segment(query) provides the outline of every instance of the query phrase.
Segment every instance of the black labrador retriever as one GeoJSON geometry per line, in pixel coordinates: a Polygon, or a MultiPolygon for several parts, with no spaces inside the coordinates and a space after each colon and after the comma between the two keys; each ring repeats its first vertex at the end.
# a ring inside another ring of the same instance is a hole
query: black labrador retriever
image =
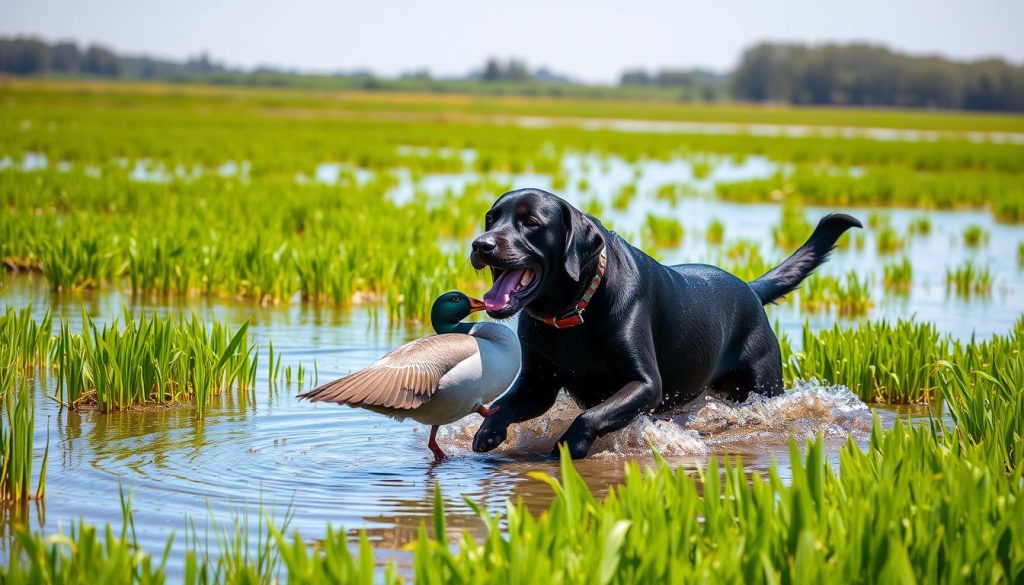
{"type": "Polygon", "coordinates": [[[561,437],[573,458],[585,457],[596,438],[623,427],[640,414],[666,412],[696,398],[706,387],[740,401],[753,391],[770,397],[783,391],[780,348],[763,307],[795,289],[811,272],[825,261],[840,236],[850,227],[862,227],[859,221],[846,214],[826,215],[806,243],[784,262],[749,284],[714,266],[700,264],[662,265],[556,195],[537,189],[522,189],[501,195],[486,215],[486,231],[472,242],[471,262],[476,269],[491,268],[494,286],[483,297],[490,317],[504,319],[522,310],[517,331],[522,344],[522,369],[508,392],[496,401],[498,411],[483,422],[473,441],[474,451],[490,451],[505,440],[508,425],[540,416],[550,408],[563,387],[584,410],[561,437]]]}

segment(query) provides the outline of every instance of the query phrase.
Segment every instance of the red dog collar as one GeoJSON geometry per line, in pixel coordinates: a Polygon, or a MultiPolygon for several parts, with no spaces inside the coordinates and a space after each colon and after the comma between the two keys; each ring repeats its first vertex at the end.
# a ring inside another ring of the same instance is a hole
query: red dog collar
{"type": "Polygon", "coordinates": [[[568,311],[557,317],[549,316],[541,319],[544,323],[557,329],[567,328],[579,325],[584,322],[583,313],[597,290],[604,276],[606,265],[606,251],[603,246],[600,253],[596,272],[589,285],[576,305],[568,311]]]}

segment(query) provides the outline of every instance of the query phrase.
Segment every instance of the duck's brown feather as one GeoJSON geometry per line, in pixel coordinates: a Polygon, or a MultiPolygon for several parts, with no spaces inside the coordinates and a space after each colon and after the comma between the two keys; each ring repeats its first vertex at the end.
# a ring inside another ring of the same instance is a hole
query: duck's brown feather
{"type": "Polygon", "coordinates": [[[356,406],[370,406],[405,410],[416,408],[429,400],[435,392],[442,377],[459,363],[475,354],[478,350],[477,340],[469,334],[438,334],[419,339],[398,347],[367,368],[320,386],[304,394],[300,394],[299,398],[317,402],[331,402],[356,406]]]}

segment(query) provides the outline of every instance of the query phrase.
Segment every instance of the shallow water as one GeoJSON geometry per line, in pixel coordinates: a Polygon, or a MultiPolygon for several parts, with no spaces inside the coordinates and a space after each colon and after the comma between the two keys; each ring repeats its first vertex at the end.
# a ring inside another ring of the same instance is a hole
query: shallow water
{"type": "MultiPolygon", "coordinates": [[[[551,489],[529,472],[557,473],[557,464],[545,455],[579,410],[564,397],[547,416],[512,429],[507,444],[491,454],[473,454],[469,447],[480,419],[476,414],[443,429],[439,440],[453,459],[436,465],[425,446],[428,429],[351,408],[296,402],[297,386],[272,388],[263,362],[252,397],[227,397],[198,424],[187,406],[155,407],[115,414],[61,412],[45,395],[53,392],[53,378],[37,379],[37,450],[41,453],[49,435],[50,449],[45,506],[28,510],[31,523],[49,532],[65,529],[80,516],[91,522],[120,522],[119,487],[131,488],[137,534],[149,550],[159,552],[172,531],[182,535],[187,517],[227,522],[235,512],[262,506],[283,515],[290,505],[293,524],[308,540],[321,535],[327,523],[352,529],[365,528],[383,555],[408,561],[401,549],[430,515],[434,485],[442,485],[451,531],[480,531],[482,526],[461,497],[466,496],[498,512],[511,497],[539,510],[551,500],[551,489]]],[[[703,396],[675,417],[645,417],[596,443],[592,456],[576,465],[588,484],[600,495],[622,480],[625,460],[649,461],[652,445],[672,464],[694,470],[713,455],[741,456],[748,469],[764,471],[776,460],[783,478],[789,475],[789,440],[824,435],[833,462],[848,438],[865,445],[873,412],[843,387],[808,382],[775,399],[733,404],[703,396]]],[[[898,233],[916,216],[929,215],[933,233],[909,240],[905,252],[914,268],[914,283],[906,297],[882,293],[881,266],[900,257],[876,254],[872,230],[867,230],[863,249],[845,245],[821,271],[840,274],[852,269],[871,278],[874,305],[867,316],[926,320],[962,339],[1007,331],[1024,309],[1024,274],[1017,264],[1016,249],[1024,228],[995,223],[987,212],[927,212],[887,210],[898,233]],[[945,271],[967,259],[991,268],[996,284],[989,297],[965,299],[946,293],[945,271]],[[968,250],[960,241],[965,226],[978,224],[991,234],[987,246],[968,250]]],[[[690,160],[630,164],[614,158],[600,160],[570,155],[563,160],[569,186],[558,191],[579,206],[595,198],[605,206],[604,218],[624,235],[637,234],[648,213],[679,218],[687,234],[681,246],[659,251],[665,262],[709,261],[719,252],[704,242],[704,231],[712,217],[724,221],[727,241],[742,238],[761,242],[764,257],[779,260],[790,252],[771,246],[771,228],[780,218],[779,204],[729,204],[707,197],[716,181],[769,176],[780,168],[764,158],[708,158],[711,173],[699,179],[690,160]],[[667,182],[686,182],[697,194],[673,204],[654,198],[654,190],[667,182]],[[608,203],[616,189],[635,180],[639,195],[627,211],[614,211],[608,203]],[[584,192],[576,187],[582,177],[597,188],[584,192]]],[[[115,318],[126,304],[131,311],[188,312],[237,324],[251,318],[251,334],[262,349],[271,340],[284,366],[304,364],[309,374],[303,386],[325,381],[364,367],[395,346],[428,332],[415,325],[389,329],[380,313],[358,306],[349,312],[302,304],[268,307],[199,299],[188,303],[139,302],[120,291],[53,296],[37,276],[9,277],[0,299],[10,307],[31,304],[40,316],[47,306],[67,315],[77,330],[83,309],[99,321],[115,318]]],[[[798,301],[768,308],[770,319],[797,344],[805,318],[817,329],[841,320],[829,313],[801,313],[798,301]]],[[[393,198],[416,189],[438,196],[480,178],[468,174],[423,176],[416,184],[400,183],[393,198]]],[[[366,177],[342,166],[320,165],[310,179],[331,183],[343,176],[366,177]]],[[[926,410],[876,410],[885,425],[897,418],[926,419],[926,410]]],[[[551,176],[517,175],[503,178],[517,185],[551,188],[551,176]]],[[[220,171],[244,176],[248,168],[240,162],[220,171]]],[[[180,546],[170,560],[172,574],[181,570],[180,546]]],[[[831,209],[808,208],[807,217],[813,221],[831,209]]],[[[865,221],[866,209],[847,210],[865,221]]]]}

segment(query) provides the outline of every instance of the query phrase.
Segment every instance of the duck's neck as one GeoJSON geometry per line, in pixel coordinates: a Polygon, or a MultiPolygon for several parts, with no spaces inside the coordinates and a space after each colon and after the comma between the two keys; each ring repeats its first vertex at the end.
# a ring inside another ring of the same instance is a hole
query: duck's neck
{"type": "Polygon", "coordinates": [[[433,326],[437,334],[455,333],[470,334],[471,331],[474,324],[472,323],[455,322],[455,323],[446,322],[444,323],[433,323],[433,326]]]}

